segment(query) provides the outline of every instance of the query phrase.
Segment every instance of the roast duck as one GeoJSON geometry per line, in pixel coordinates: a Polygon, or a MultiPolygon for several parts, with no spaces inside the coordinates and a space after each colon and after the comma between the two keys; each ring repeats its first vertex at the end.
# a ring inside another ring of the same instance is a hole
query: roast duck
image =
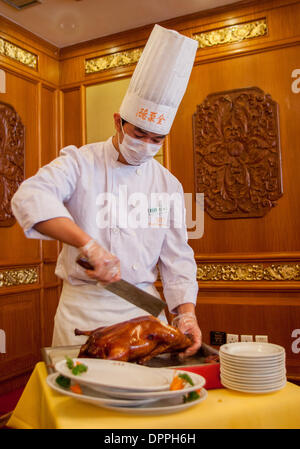
{"type": "Polygon", "coordinates": [[[107,327],[101,327],[94,330],[86,331],[75,329],[75,335],[84,335],[88,336],[86,343],[81,346],[78,357],[96,358],[132,362],[143,364],[152,358],[163,353],[175,353],[180,352],[192,344],[190,338],[174,327],[164,323],[152,316],[142,316],[107,327]]]}

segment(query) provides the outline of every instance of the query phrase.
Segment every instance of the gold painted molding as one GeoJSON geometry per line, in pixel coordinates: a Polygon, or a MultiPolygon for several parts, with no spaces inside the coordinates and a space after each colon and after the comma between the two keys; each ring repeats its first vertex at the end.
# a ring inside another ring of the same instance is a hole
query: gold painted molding
{"type": "MultiPolygon", "coordinates": [[[[198,33],[194,33],[192,37],[199,42],[199,48],[203,48],[230,43],[240,42],[241,41],[266,35],[268,31],[266,19],[264,18],[254,21],[225,27],[210,31],[198,33]]],[[[103,56],[91,58],[85,60],[85,73],[88,74],[96,73],[118,67],[125,66],[137,63],[142,53],[143,48],[134,48],[136,49],[127,50],[103,56]]]]}
{"type": "Polygon", "coordinates": [[[6,56],[31,68],[37,70],[38,56],[28,51],[23,49],[16,45],[0,37],[0,55],[6,56]]]}
{"type": "Polygon", "coordinates": [[[108,55],[98,57],[85,60],[85,73],[88,74],[99,72],[113,68],[129,65],[137,63],[142,53],[143,48],[136,48],[129,50],[115,53],[108,55]]]}
{"type": "Polygon", "coordinates": [[[27,267],[29,268],[12,269],[0,271],[0,287],[11,287],[21,285],[33,284],[38,283],[39,279],[39,272],[38,267],[27,267]]]}
{"type": "Polygon", "coordinates": [[[223,264],[217,263],[213,264],[209,263],[201,264],[197,263],[197,280],[200,281],[300,281],[300,264],[291,263],[277,264],[249,264],[240,263],[230,264],[223,264]]]}
{"type": "Polygon", "coordinates": [[[235,43],[240,42],[245,40],[263,36],[267,34],[268,30],[267,23],[265,18],[261,19],[250,22],[225,27],[210,31],[198,33],[193,33],[193,38],[198,41],[198,48],[205,48],[225,44],[235,43]]]}

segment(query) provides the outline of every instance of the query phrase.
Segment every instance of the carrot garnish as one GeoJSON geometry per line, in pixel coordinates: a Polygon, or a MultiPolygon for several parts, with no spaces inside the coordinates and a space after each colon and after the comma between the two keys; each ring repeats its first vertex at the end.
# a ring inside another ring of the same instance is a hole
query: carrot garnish
{"type": "Polygon", "coordinates": [[[170,386],[170,389],[171,391],[183,389],[184,387],[184,383],[183,379],[182,379],[176,375],[175,375],[170,386]]]}
{"type": "Polygon", "coordinates": [[[70,390],[74,393],[79,394],[83,394],[81,388],[79,384],[75,384],[70,386],[70,390]]]}

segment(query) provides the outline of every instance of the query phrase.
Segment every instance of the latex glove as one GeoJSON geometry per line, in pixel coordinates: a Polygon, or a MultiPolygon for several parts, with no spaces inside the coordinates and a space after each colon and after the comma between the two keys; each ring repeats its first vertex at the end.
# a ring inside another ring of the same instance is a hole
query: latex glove
{"type": "Polygon", "coordinates": [[[202,342],[202,336],[201,331],[198,325],[197,319],[195,314],[191,312],[187,312],[178,315],[172,320],[172,325],[176,327],[183,333],[188,335],[191,339],[193,343],[184,352],[179,354],[180,358],[185,358],[185,357],[194,355],[198,350],[201,346],[202,342]]]}
{"type": "Polygon", "coordinates": [[[91,278],[98,280],[101,284],[106,284],[117,281],[121,279],[120,266],[120,262],[118,258],[114,255],[105,250],[102,246],[98,244],[95,240],[90,239],[87,244],[80,248],[81,254],[85,256],[94,268],[94,270],[85,270],[86,274],[91,278]]]}

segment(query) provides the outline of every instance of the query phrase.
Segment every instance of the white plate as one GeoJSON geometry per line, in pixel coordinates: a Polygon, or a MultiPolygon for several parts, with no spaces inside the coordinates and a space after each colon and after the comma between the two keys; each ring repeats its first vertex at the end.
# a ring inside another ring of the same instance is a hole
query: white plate
{"type": "Polygon", "coordinates": [[[172,391],[168,390],[167,391],[147,392],[140,392],[121,390],[117,390],[119,391],[113,389],[104,391],[112,397],[128,399],[146,399],[150,397],[154,399],[170,399],[178,396],[182,396],[188,393],[193,391],[200,390],[205,385],[206,381],[204,377],[195,373],[183,371],[176,369],[176,374],[188,374],[192,380],[194,384],[193,386],[186,386],[181,390],[176,390],[172,391]]]}
{"type": "MultiPolygon", "coordinates": [[[[248,359],[256,358],[261,359],[261,358],[270,359],[276,359],[285,357],[285,351],[282,346],[282,352],[276,349],[268,347],[273,345],[266,343],[250,342],[244,342],[249,346],[242,348],[238,345],[245,344],[243,343],[235,343],[224,345],[229,347],[225,348],[220,352],[222,356],[233,358],[237,358],[248,359]],[[236,348],[227,348],[232,347],[239,346],[236,348]],[[265,344],[267,346],[261,346],[265,344]]],[[[274,345],[276,347],[278,345],[274,345]]]]}
{"type": "Polygon", "coordinates": [[[286,378],[283,379],[279,381],[273,382],[275,383],[265,385],[265,384],[258,385],[246,384],[235,381],[232,381],[227,378],[226,378],[223,376],[221,376],[221,383],[225,382],[233,386],[237,386],[249,389],[249,390],[253,389],[257,389],[257,388],[261,389],[265,389],[274,388],[279,386],[286,382],[286,378]]]}
{"type": "Polygon", "coordinates": [[[254,389],[249,389],[242,387],[234,385],[233,386],[228,383],[229,382],[223,381],[222,383],[224,387],[228,388],[232,390],[248,393],[254,394],[255,393],[263,394],[280,390],[285,387],[286,383],[287,382],[281,383],[283,384],[278,387],[265,389],[258,388],[254,389]]]}
{"type": "Polygon", "coordinates": [[[155,399],[151,398],[138,400],[132,400],[116,399],[99,393],[85,386],[80,386],[84,394],[77,394],[58,385],[55,380],[59,373],[53,373],[48,376],[46,380],[49,387],[61,394],[74,398],[82,402],[88,403],[98,407],[115,410],[124,413],[128,413],[142,415],[174,413],[193,406],[205,400],[207,396],[207,392],[203,387],[199,394],[199,398],[190,402],[184,403],[183,400],[182,389],[180,395],[166,399],[155,399]],[[148,403],[152,403],[151,407],[148,403]]]}
{"type": "Polygon", "coordinates": [[[273,358],[275,357],[269,358],[261,357],[255,358],[257,357],[242,357],[244,358],[237,356],[230,356],[222,354],[221,356],[220,354],[220,359],[225,360],[229,362],[240,363],[248,364],[252,363],[261,364],[268,364],[281,363],[285,361],[285,356],[280,357],[273,358]]]}
{"type": "Polygon", "coordinates": [[[270,361],[266,361],[262,358],[259,362],[257,359],[252,359],[248,361],[243,360],[239,359],[230,359],[222,357],[220,357],[220,363],[225,363],[243,367],[251,367],[253,366],[259,368],[263,368],[267,367],[270,368],[282,365],[285,365],[285,359],[279,360],[274,361],[274,360],[270,361]]]}
{"type": "Polygon", "coordinates": [[[258,366],[256,367],[274,366],[282,364],[285,364],[285,358],[283,358],[279,360],[272,360],[258,359],[252,358],[248,360],[236,358],[229,358],[221,356],[220,358],[220,362],[225,362],[230,363],[241,366],[258,366]]]}
{"type": "Polygon", "coordinates": [[[272,358],[277,356],[281,356],[285,353],[285,349],[281,346],[269,343],[251,342],[241,342],[239,343],[235,343],[227,344],[220,346],[220,352],[221,354],[237,356],[242,358],[247,357],[261,358],[270,357],[272,358]]]}
{"type": "Polygon", "coordinates": [[[224,383],[224,387],[228,388],[230,390],[238,391],[242,393],[255,394],[262,394],[273,393],[276,391],[282,390],[285,386],[286,385],[282,385],[282,387],[276,388],[271,388],[268,390],[247,390],[243,388],[235,387],[230,387],[229,385],[225,385],[224,383]]]}
{"type": "Polygon", "coordinates": [[[250,367],[249,368],[253,367],[262,369],[266,369],[266,368],[270,369],[282,366],[285,366],[285,362],[284,360],[279,362],[265,363],[257,363],[254,361],[248,363],[244,362],[227,360],[227,359],[220,358],[220,365],[225,364],[237,367],[246,368],[250,367]]]}
{"type": "Polygon", "coordinates": [[[256,386],[256,385],[267,386],[271,384],[275,384],[280,383],[287,379],[285,375],[281,375],[275,378],[267,379],[262,379],[264,378],[258,379],[252,379],[248,378],[246,379],[242,379],[238,377],[232,377],[226,373],[221,373],[221,378],[227,380],[231,382],[236,383],[243,385],[256,386]]]}
{"type": "MultiPolygon", "coordinates": [[[[136,400],[116,399],[102,393],[102,394],[84,385],[81,385],[81,389],[84,394],[79,394],[75,393],[70,390],[63,387],[56,383],[56,379],[59,375],[58,373],[54,373],[49,375],[46,379],[47,384],[54,390],[64,395],[72,397],[81,401],[93,404],[100,407],[105,405],[120,406],[134,406],[152,402],[156,400],[151,398],[136,400]]],[[[73,380],[70,384],[74,384],[73,380]]]]}
{"type": "Polygon", "coordinates": [[[263,357],[257,358],[253,357],[243,358],[236,356],[228,356],[224,354],[220,355],[220,360],[222,360],[227,361],[232,363],[249,364],[255,364],[259,365],[272,364],[284,363],[286,359],[285,356],[280,358],[269,358],[267,359],[263,357]]]}
{"type": "Polygon", "coordinates": [[[256,371],[259,373],[257,374],[264,373],[264,372],[270,374],[285,370],[286,368],[285,364],[280,364],[271,366],[265,365],[267,366],[256,366],[252,364],[246,365],[242,365],[234,364],[222,361],[220,364],[220,369],[230,369],[236,372],[237,371],[256,371]]]}
{"type": "Polygon", "coordinates": [[[234,372],[238,372],[238,373],[246,375],[249,374],[258,374],[256,375],[266,374],[271,375],[278,372],[286,370],[285,365],[274,367],[263,368],[251,366],[247,367],[241,367],[222,363],[220,366],[220,369],[228,369],[234,372]]]}
{"type": "Polygon", "coordinates": [[[221,367],[220,372],[236,378],[247,379],[270,379],[286,375],[286,369],[272,372],[270,373],[260,372],[262,373],[252,372],[244,372],[242,373],[237,370],[233,370],[228,368],[229,367],[221,367]]]}
{"type": "Polygon", "coordinates": [[[223,379],[225,379],[232,383],[241,384],[241,385],[247,383],[248,383],[249,387],[253,382],[256,385],[258,383],[262,384],[260,385],[271,384],[277,384],[283,382],[285,379],[286,381],[286,376],[284,375],[274,379],[264,380],[265,379],[257,380],[251,380],[253,379],[246,380],[242,379],[234,378],[229,377],[227,374],[220,374],[220,378],[223,379]]]}
{"type": "Polygon", "coordinates": [[[168,390],[173,378],[173,369],[157,368],[153,368],[126,362],[115,361],[99,359],[81,358],[73,358],[74,365],[78,362],[82,363],[88,367],[87,371],[75,376],[66,364],[66,360],[62,360],[55,364],[55,369],[61,374],[72,379],[81,384],[85,384],[98,391],[122,390],[141,392],[168,390]]]}
{"type": "Polygon", "coordinates": [[[123,413],[127,413],[139,415],[154,415],[169,414],[179,412],[186,409],[194,406],[202,402],[206,399],[208,394],[206,390],[202,388],[199,394],[199,398],[190,402],[183,403],[183,398],[179,396],[172,398],[166,399],[162,399],[158,400],[150,405],[144,405],[136,407],[118,407],[106,405],[105,408],[111,409],[123,413]]]}
{"type": "Polygon", "coordinates": [[[249,384],[245,384],[238,382],[232,381],[227,378],[223,376],[221,376],[221,383],[223,384],[225,383],[231,386],[236,387],[244,388],[250,390],[255,390],[257,389],[262,390],[266,390],[272,388],[276,388],[286,383],[286,379],[283,379],[280,381],[265,385],[266,384],[255,385],[249,384]]]}

